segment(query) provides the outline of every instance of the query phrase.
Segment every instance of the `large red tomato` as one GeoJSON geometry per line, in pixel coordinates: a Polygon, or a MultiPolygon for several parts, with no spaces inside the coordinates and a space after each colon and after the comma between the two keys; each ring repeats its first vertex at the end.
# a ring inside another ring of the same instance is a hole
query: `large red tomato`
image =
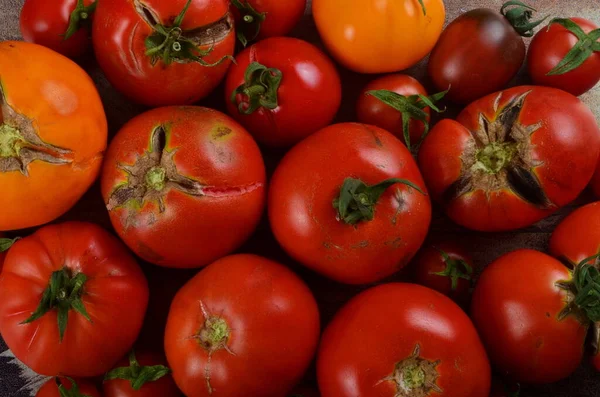
{"type": "Polygon", "coordinates": [[[236,64],[231,67],[226,78],[225,94],[229,114],[247,128],[258,141],[270,146],[290,146],[331,123],[341,104],[341,82],[334,65],[319,49],[304,41],[295,38],[277,37],[264,40],[248,48],[236,57],[236,64]]]}
{"type": "Polygon", "coordinates": [[[377,127],[353,123],[344,123],[328,127],[312,135],[294,147],[283,159],[273,175],[269,195],[269,218],[274,235],[285,250],[298,261],[315,270],[340,282],[356,284],[375,282],[398,271],[410,261],[425,239],[431,219],[431,204],[418,168],[406,147],[390,133],[377,127]]]}
{"type": "Polygon", "coordinates": [[[97,6],[93,27],[93,42],[97,60],[110,82],[121,92],[136,102],[151,106],[192,104],[210,93],[219,83],[225,75],[235,46],[235,33],[228,0],[147,0],[143,2],[127,0],[102,0],[97,6]]]}
{"type": "Polygon", "coordinates": [[[473,295],[471,314],[486,347],[492,363],[502,374],[517,382],[542,384],[555,382],[568,376],[580,365],[584,351],[584,344],[590,320],[600,321],[596,296],[588,296],[587,292],[577,293],[588,290],[591,284],[600,282],[600,272],[589,264],[579,266],[573,276],[568,268],[555,259],[543,253],[531,250],[518,250],[503,256],[486,268],[479,279],[473,295]]]}
{"type": "Polygon", "coordinates": [[[174,381],[171,374],[171,370],[166,366],[166,360],[157,354],[149,352],[144,352],[137,354],[132,351],[129,355],[129,357],[122,360],[111,370],[105,375],[102,389],[105,397],[179,397],[181,394],[174,381]]]}
{"type": "Polygon", "coordinates": [[[235,7],[237,36],[243,45],[246,46],[248,42],[264,39],[269,37],[284,36],[288,34],[297,24],[304,13],[306,6],[306,0],[231,0],[231,4],[235,7]]]}
{"type": "Polygon", "coordinates": [[[491,372],[486,353],[474,327],[466,314],[448,298],[432,290],[418,285],[396,283],[383,285],[367,290],[350,301],[336,316],[324,333],[318,355],[317,368],[319,387],[323,397],[388,397],[411,396],[467,397],[486,397],[490,390],[491,372]]]}
{"type": "Polygon", "coordinates": [[[148,287],[141,269],[123,245],[106,231],[95,225],[87,223],[70,222],[57,225],[46,226],[30,236],[17,241],[8,253],[0,279],[0,332],[6,343],[17,358],[37,373],[44,375],[61,375],[84,377],[100,375],[112,367],[130,349],[137,337],[142,324],[148,300],[148,287]]]}
{"type": "Polygon", "coordinates": [[[101,397],[101,396],[98,390],[91,382],[84,380],[76,380],[64,378],[52,378],[47,381],[39,390],[36,394],[36,397],[101,397]]]}
{"type": "Polygon", "coordinates": [[[131,249],[144,260],[168,267],[198,267],[203,266],[233,251],[249,237],[260,220],[264,205],[266,184],[265,168],[260,151],[252,138],[241,126],[225,115],[214,110],[198,107],[166,107],[147,112],[131,120],[114,138],[107,153],[101,180],[102,193],[116,231],[131,249]]]}
{"type": "Polygon", "coordinates": [[[534,38],[529,47],[528,60],[529,73],[535,84],[559,88],[578,96],[592,89],[600,80],[600,28],[592,22],[583,18],[573,18],[569,19],[554,19],[547,29],[541,29],[534,38]]]}
{"type": "Polygon", "coordinates": [[[202,271],[179,291],[172,304],[165,335],[165,350],[177,384],[187,397],[206,397],[213,394],[222,397],[256,396],[267,397],[280,397],[286,395],[301,378],[313,357],[319,338],[319,314],[316,302],[305,284],[288,269],[272,261],[254,255],[236,255],[220,259],[202,271]]]}
{"type": "Polygon", "coordinates": [[[497,231],[517,229],[535,223],[575,199],[590,181],[596,166],[600,149],[600,132],[594,116],[584,103],[570,94],[553,88],[522,86],[503,91],[483,98],[469,105],[458,117],[457,121],[445,120],[437,124],[425,140],[419,153],[420,168],[433,197],[443,205],[452,220],[468,228],[484,231],[497,231]]]}
{"type": "Polygon", "coordinates": [[[21,33],[25,41],[31,42],[45,46],[68,57],[73,58],[81,56],[91,48],[90,31],[92,16],[97,4],[94,0],[60,0],[56,1],[40,0],[25,0],[20,16],[20,25],[21,33]]]}

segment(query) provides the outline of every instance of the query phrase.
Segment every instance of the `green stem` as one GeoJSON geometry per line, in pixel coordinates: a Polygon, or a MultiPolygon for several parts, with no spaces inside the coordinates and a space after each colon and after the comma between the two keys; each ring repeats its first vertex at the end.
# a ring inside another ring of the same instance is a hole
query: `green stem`
{"type": "Polygon", "coordinates": [[[73,379],[69,377],[65,377],[71,384],[71,388],[67,389],[62,383],[60,377],[55,377],[54,379],[58,389],[60,397],[90,397],[89,395],[85,395],[80,392],[79,387],[73,379]]]}
{"type": "Polygon", "coordinates": [[[465,261],[461,259],[454,259],[449,256],[446,252],[442,250],[438,250],[446,266],[444,270],[440,272],[433,272],[429,274],[445,277],[449,277],[451,280],[451,287],[452,291],[456,291],[458,284],[459,279],[463,279],[468,281],[469,283],[473,283],[473,268],[465,261]]]}
{"type": "Polygon", "coordinates": [[[534,33],[534,29],[548,18],[547,16],[540,20],[531,22],[534,12],[538,11],[530,6],[520,1],[511,0],[506,2],[501,8],[501,12],[502,14],[519,34],[524,37],[532,37],[534,33]]]}
{"type": "Polygon", "coordinates": [[[91,20],[91,16],[95,11],[97,4],[96,0],[88,6],[84,6],[84,0],[77,0],[77,4],[75,8],[72,12],[70,16],[69,23],[68,27],[66,31],[63,35],[63,40],[67,40],[71,37],[81,28],[83,24],[89,25],[91,20]]]}
{"type": "Polygon", "coordinates": [[[237,37],[243,47],[247,47],[248,43],[254,41],[259,35],[262,24],[266,19],[267,15],[265,12],[259,12],[246,0],[243,3],[239,0],[231,0],[231,4],[237,8],[242,16],[242,23],[237,26],[237,37]]]}
{"type": "Polygon", "coordinates": [[[565,74],[580,67],[594,52],[600,52],[600,42],[597,41],[600,39],[600,28],[592,31],[587,35],[580,26],[570,19],[557,18],[552,20],[548,26],[550,28],[552,24],[557,24],[562,26],[577,37],[578,41],[562,60],[550,71],[547,74],[548,76],[565,74]]]}
{"type": "Polygon", "coordinates": [[[0,238],[0,253],[8,251],[15,242],[21,238],[19,237],[17,237],[12,239],[8,238],[0,238]]]}
{"type": "Polygon", "coordinates": [[[129,357],[129,367],[119,367],[112,370],[106,374],[104,379],[105,381],[119,379],[129,381],[132,389],[138,392],[145,384],[156,381],[171,373],[171,370],[167,367],[162,365],[146,366],[141,366],[137,360],[134,351],[131,351],[129,357]]]}
{"type": "Polygon", "coordinates": [[[252,62],[245,71],[245,82],[234,90],[231,95],[230,100],[234,105],[238,105],[238,109],[240,113],[247,115],[251,114],[261,107],[272,110],[278,107],[278,92],[283,76],[280,70],[273,68],[269,68],[257,62],[252,62]],[[242,101],[237,102],[239,93],[243,96],[242,101]]]}

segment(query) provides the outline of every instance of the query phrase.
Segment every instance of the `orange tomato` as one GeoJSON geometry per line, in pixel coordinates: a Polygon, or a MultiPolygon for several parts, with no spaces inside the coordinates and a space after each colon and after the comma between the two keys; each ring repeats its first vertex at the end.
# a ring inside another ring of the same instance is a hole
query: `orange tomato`
{"type": "Polygon", "coordinates": [[[107,122],[99,95],[90,77],[76,64],[67,58],[39,45],[22,42],[0,42],[0,179],[0,209],[0,230],[12,230],[35,226],[52,221],[70,209],[91,185],[98,175],[107,143],[107,122]]]}
{"type": "Polygon", "coordinates": [[[343,66],[360,73],[385,73],[398,71],[411,67],[427,55],[434,47],[442,31],[445,18],[445,10],[443,0],[313,0],[312,11],[316,25],[323,41],[330,52],[343,66]]]}

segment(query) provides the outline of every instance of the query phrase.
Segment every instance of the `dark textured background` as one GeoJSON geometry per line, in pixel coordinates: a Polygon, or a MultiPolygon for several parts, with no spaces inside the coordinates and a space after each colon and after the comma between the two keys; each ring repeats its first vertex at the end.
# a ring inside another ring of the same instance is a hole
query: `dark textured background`
{"type": "MultiPolygon", "coordinates": [[[[452,224],[440,212],[434,215],[432,234],[437,235],[451,234],[458,235],[470,244],[476,262],[483,267],[502,254],[518,248],[546,249],[549,236],[555,225],[576,206],[592,200],[589,193],[585,193],[574,205],[533,226],[519,232],[495,234],[479,234],[462,229],[452,224]]],[[[264,221],[256,234],[240,251],[259,253],[292,266],[309,284],[320,304],[325,324],[346,300],[369,286],[355,287],[339,285],[312,273],[293,263],[277,246],[268,229],[264,221]]],[[[160,332],[156,332],[157,324],[161,324],[168,309],[168,302],[160,301],[157,293],[170,295],[196,271],[177,271],[161,269],[148,265],[143,265],[151,286],[151,304],[154,309],[148,316],[146,330],[141,337],[142,343],[160,345],[160,332]]],[[[523,397],[591,397],[600,396],[600,374],[596,372],[585,362],[575,375],[557,384],[524,389],[523,397]]],[[[146,109],[130,103],[112,89],[91,57],[81,62],[83,67],[89,72],[96,82],[103,99],[109,123],[111,138],[127,120],[146,109]]],[[[0,339],[0,396],[33,396],[41,380],[13,359],[0,339]]],[[[584,16],[600,24],[600,0],[531,0],[530,4],[538,8],[543,15],[560,16],[584,16]]],[[[59,220],[86,220],[96,222],[111,230],[97,185],[71,211],[59,220]]],[[[353,109],[355,101],[363,85],[374,77],[357,75],[339,68],[344,82],[344,104],[338,116],[338,121],[354,121],[353,109]]],[[[0,40],[19,39],[18,17],[23,0],[0,0],[0,40]]],[[[447,21],[451,21],[462,12],[477,7],[487,7],[499,9],[504,0],[445,0],[447,11],[447,21]]],[[[320,42],[311,19],[308,15],[293,35],[315,43],[320,42]]],[[[600,86],[582,97],[600,119],[600,86]]],[[[221,88],[199,104],[219,109],[225,107],[221,88]]],[[[428,82],[421,64],[407,71],[428,86],[428,82]]],[[[272,170],[282,154],[265,151],[267,166],[272,170]]],[[[526,84],[527,76],[520,76],[517,82],[526,84]]],[[[307,375],[307,383],[315,380],[312,372],[307,375]]],[[[353,1],[357,2],[362,0],[350,0],[346,6],[350,7],[353,1]]],[[[401,278],[397,275],[390,280],[401,278]]]]}

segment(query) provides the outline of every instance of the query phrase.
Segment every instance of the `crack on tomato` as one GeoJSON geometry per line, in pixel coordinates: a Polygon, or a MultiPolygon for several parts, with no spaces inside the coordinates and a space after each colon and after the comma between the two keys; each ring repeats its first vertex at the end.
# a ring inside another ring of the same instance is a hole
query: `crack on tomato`
{"type": "Polygon", "coordinates": [[[40,137],[37,129],[34,124],[33,120],[18,112],[9,104],[6,98],[3,86],[0,81],[0,172],[19,172],[25,176],[29,176],[29,165],[35,161],[41,161],[46,163],[60,165],[65,164],[69,164],[73,162],[73,151],[52,145],[43,141],[40,137]]]}
{"type": "Polygon", "coordinates": [[[479,126],[475,131],[471,131],[472,138],[461,158],[462,162],[461,176],[443,193],[444,202],[450,202],[454,199],[481,189],[489,199],[492,192],[508,190],[525,201],[541,209],[549,209],[555,206],[547,196],[535,172],[535,168],[544,165],[541,161],[534,159],[533,151],[535,146],[531,140],[532,135],[542,127],[542,122],[527,126],[523,125],[519,120],[522,111],[527,97],[532,91],[528,91],[512,100],[501,109],[500,104],[503,93],[498,94],[494,102],[495,117],[489,118],[483,113],[479,113],[479,126]]]}
{"type": "Polygon", "coordinates": [[[405,198],[404,200],[403,192],[398,189],[396,189],[394,193],[394,200],[396,201],[397,205],[397,206],[391,220],[392,225],[396,226],[397,222],[397,219],[401,211],[405,208],[406,202],[405,198]]]}

